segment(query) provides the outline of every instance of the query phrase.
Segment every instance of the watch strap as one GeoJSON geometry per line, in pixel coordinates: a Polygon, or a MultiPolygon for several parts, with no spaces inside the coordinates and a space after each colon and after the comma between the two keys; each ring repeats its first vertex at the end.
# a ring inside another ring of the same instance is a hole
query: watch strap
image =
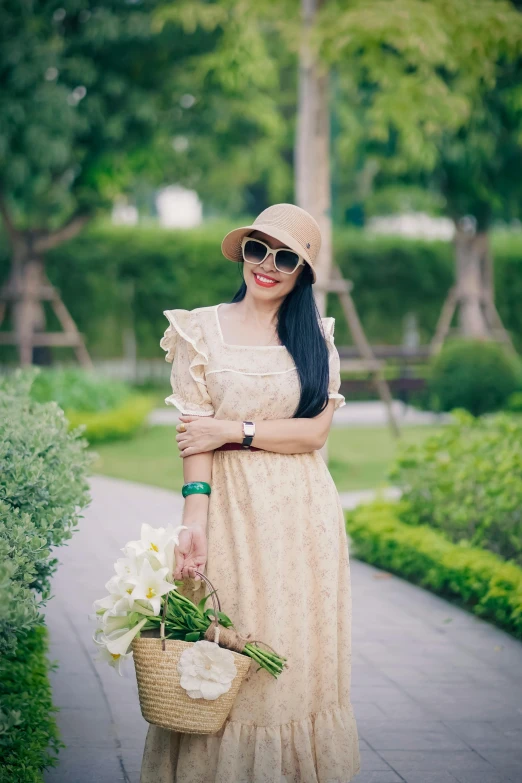
{"type": "Polygon", "coordinates": [[[244,436],[241,444],[245,447],[249,447],[252,443],[253,438],[255,433],[255,426],[253,422],[249,421],[245,421],[241,424],[243,424],[243,432],[244,436]],[[245,430],[245,425],[251,425],[254,430],[252,434],[248,435],[245,430]]]}

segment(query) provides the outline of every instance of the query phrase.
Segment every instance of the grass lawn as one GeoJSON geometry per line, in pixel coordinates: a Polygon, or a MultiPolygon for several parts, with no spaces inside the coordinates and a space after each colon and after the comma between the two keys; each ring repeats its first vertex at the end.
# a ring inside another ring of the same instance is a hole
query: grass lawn
{"type": "MultiPolygon", "coordinates": [[[[99,457],[94,467],[95,472],[112,477],[135,481],[172,490],[180,491],[183,483],[183,460],[179,455],[175,439],[177,432],[174,426],[155,426],[143,431],[131,440],[98,445],[95,449],[99,457]]],[[[329,469],[339,491],[345,491],[374,488],[386,483],[385,474],[396,449],[396,442],[386,427],[344,427],[331,429],[328,443],[329,459],[329,469]]],[[[434,429],[428,426],[402,428],[402,440],[408,443],[419,443],[434,429]]]]}

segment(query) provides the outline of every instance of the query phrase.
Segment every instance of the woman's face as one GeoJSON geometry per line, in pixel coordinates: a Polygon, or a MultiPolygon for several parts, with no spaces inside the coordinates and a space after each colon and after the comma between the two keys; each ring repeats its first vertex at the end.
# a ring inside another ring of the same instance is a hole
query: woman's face
{"type": "MultiPolygon", "coordinates": [[[[245,283],[251,294],[257,297],[267,300],[274,300],[284,298],[296,285],[299,275],[303,273],[305,266],[301,265],[294,273],[288,274],[278,271],[275,266],[273,254],[269,253],[263,262],[257,265],[245,262],[243,264],[243,272],[245,283]],[[265,282],[260,278],[270,278],[270,283],[265,282]]],[[[263,241],[273,249],[288,247],[284,243],[263,232],[255,230],[248,235],[263,241]]]]}

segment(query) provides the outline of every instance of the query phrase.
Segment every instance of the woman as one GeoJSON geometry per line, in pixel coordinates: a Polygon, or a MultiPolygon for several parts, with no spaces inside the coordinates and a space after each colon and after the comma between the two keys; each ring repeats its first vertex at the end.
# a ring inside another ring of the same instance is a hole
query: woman
{"type": "Polygon", "coordinates": [[[311,287],[316,278],[313,266],[322,242],[318,224],[307,212],[291,204],[278,204],[263,211],[251,225],[228,232],[222,243],[223,256],[242,265],[243,283],[230,304],[165,311],[170,324],[161,342],[172,365],[172,395],[165,400],[181,411],[176,438],[183,462],[185,483],[208,482],[212,494],[188,494],[185,500],[182,531],[176,553],[175,579],[186,580],[181,590],[197,603],[205,594],[205,586],[195,572],[203,570],[218,590],[222,606],[241,634],[251,633],[287,658],[288,666],[277,679],[252,665],[222,729],[214,735],[179,734],[150,725],[143,758],[141,783],[348,783],[360,768],[357,730],[350,700],[351,652],[351,601],[349,559],[343,512],[335,484],[319,451],[327,439],[334,411],[346,402],[340,392],[339,356],[333,339],[334,318],[319,316],[311,287]]]}

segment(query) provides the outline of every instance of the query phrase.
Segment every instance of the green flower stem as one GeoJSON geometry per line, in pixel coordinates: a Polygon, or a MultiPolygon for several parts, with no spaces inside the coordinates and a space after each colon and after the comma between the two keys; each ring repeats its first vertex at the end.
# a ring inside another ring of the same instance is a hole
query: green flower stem
{"type": "MultiPolygon", "coordinates": [[[[201,612],[197,605],[174,589],[165,598],[169,601],[165,623],[168,636],[183,636],[188,632],[198,632],[204,634],[213,623],[213,619],[201,612]],[[189,617],[194,627],[189,627],[188,622],[189,617]]],[[[243,652],[275,678],[284,670],[286,658],[268,650],[262,648],[253,643],[247,643],[243,652]]],[[[161,617],[152,617],[146,627],[152,627],[159,626],[161,622],[161,617]]],[[[225,627],[234,627],[232,622],[222,614],[219,623],[225,627]],[[231,625],[225,625],[228,621],[231,625]]]]}
{"type": "Polygon", "coordinates": [[[271,653],[267,653],[263,650],[248,643],[245,647],[244,651],[263,668],[275,676],[283,671],[283,659],[275,654],[271,653]]]}
{"type": "Polygon", "coordinates": [[[277,665],[282,665],[282,662],[287,660],[286,658],[270,651],[267,651],[254,645],[248,644],[246,647],[250,649],[254,649],[258,655],[263,657],[263,658],[276,664],[277,665]]]}

